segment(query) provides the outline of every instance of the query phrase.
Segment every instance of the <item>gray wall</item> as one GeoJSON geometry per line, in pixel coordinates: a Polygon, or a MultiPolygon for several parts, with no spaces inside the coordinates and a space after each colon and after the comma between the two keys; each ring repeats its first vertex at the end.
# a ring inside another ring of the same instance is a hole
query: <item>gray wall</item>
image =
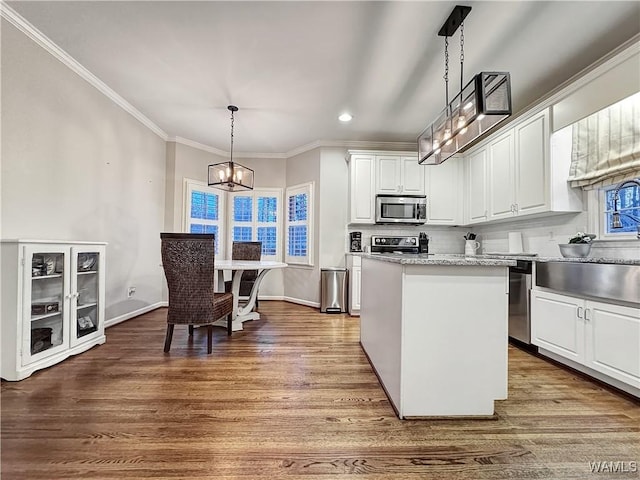
{"type": "Polygon", "coordinates": [[[1,187],[2,237],[6,238],[107,241],[106,302],[106,320],[161,302],[162,278],[160,266],[159,233],[163,225],[165,198],[165,141],[159,137],[3,19],[1,38],[2,123],[1,142],[2,166],[1,187]],[[127,286],[137,286],[137,291],[133,299],[126,299],[127,286]]]}
{"type": "Polygon", "coordinates": [[[343,148],[322,148],[320,162],[319,215],[317,223],[319,238],[319,253],[318,262],[320,267],[345,267],[345,250],[347,243],[347,226],[349,219],[348,205],[349,201],[349,176],[348,165],[345,159],[348,152],[343,148]]]}
{"type": "MultiPolygon", "coordinates": [[[[167,167],[165,227],[166,231],[182,232],[184,203],[185,199],[184,188],[184,179],[196,180],[203,182],[207,182],[207,165],[225,161],[229,159],[198,148],[179,143],[168,141],[167,167]]],[[[277,159],[263,158],[257,159],[251,158],[247,159],[234,157],[234,161],[255,170],[255,188],[284,188],[286,163],[284,159],[277,159]]],[[[284,272],[280,270],[273,270],[267,274],[261,286],[260,293],[260,298],[282,298],[284,294],[284,272]]],[[[224,256],[230,256],[230,249],[224,256]]]]}
{"type": "Polygon", "coordinates": [[[314,182],[315,189],[313,193],[314,202],[313,262],[313,266],[291,266],[286,269],[284,276],[284,293],[286,298],[308,304],[319,304],[320,294],[319,290],[320,270],[319,262],[320,230],[318,222],[320,218],[320,207],[321,201],[319,193],[321,186],[320,170],[321,150],[317,148],[310,151],[297,155],[286,160],[286,186],[293,186],[309,182],[314,182]]]}

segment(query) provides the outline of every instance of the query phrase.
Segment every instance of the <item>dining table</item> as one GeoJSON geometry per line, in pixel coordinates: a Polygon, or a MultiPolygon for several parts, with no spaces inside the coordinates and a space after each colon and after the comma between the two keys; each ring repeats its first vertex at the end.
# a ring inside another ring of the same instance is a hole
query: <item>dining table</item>
{"type": "MultiPolygon", "coordinates": [[[[253,311],[258,295],[260,285],[266,274],[275,269],[286,268],[288,264],[277,261],[260,260],[256,261],[242,260],[215,260],[214,267],[217,273],[217,291],[224,291],[224,271],[232,271],[232,286],[231,291],[233,295],[232,324],[232,331],[238,331],[243,330],[243,323],[250,320],[258,320],[260,316],[259,312],[253,311]],[[240,297],[239,293],[242,274],[246,270],[257,270],[258,274],[252,287],[250,294],[246,300],[246,303],[240,304],[240,297]]],[[[226,328],[226,320],[222,319],[213,324],[218,325],[226,328]]]]}

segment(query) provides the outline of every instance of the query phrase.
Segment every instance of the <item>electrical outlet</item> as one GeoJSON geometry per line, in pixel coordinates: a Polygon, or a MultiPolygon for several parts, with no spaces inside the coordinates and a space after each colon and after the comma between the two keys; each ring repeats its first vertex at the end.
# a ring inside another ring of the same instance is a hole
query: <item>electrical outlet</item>
{"type": "Polygon", "coordinates": [[[134,286],[130,286],[127,291],[127,297],[130,298],[134,295],[136,291],[136,287],[134,286]]]}
{"type": "Polygon", "coordinates": [[[550,231],[549,234],[549,241],[553,241],[555,240],[554,236],[554,232],[552,231],[550,231]]]}

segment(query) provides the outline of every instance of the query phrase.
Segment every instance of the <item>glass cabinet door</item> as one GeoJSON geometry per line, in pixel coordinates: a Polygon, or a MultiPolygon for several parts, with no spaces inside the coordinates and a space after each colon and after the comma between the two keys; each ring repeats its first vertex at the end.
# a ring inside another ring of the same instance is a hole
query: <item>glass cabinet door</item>
{"type": "Polygon", "coordinates": [[[65,249],[47,245],[25,247],[24,258],[24,311],[22,357],[24,364],[28,364],[66,349],[68,345],[68,331],[65,319],[68,312],[65,311],[69,303],[64,300],[68,298],[69,286],[65,281],[65,272],[68,267],[68,255],[65,249]]]}
{"type": "Polygon", "coordinates": [[[72,308],[70,325],[71,343],[72,347],[102,334],[103,328],[99,307],[104,298],[104,292],[100,291],[99,277],[103,259],[98,251],[81,247],[72,247],[71,274],[72,281],[71,296],[71,308],[72,308]]]}

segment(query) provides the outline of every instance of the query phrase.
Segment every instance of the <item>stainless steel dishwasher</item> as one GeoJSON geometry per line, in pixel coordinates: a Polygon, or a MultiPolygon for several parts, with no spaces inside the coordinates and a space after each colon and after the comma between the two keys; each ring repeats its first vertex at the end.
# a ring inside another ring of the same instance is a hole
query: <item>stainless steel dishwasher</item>
{"type": "Polygon", "coordinates": [[[517,265],[509,268],[509,294],[508,303],[509,307],[508,316],[509,321],[508,336],[530,346],[531,343],[530,298],[530,293],[532,285],[532,261],[522,260],[517,260],[517,265]]]}

